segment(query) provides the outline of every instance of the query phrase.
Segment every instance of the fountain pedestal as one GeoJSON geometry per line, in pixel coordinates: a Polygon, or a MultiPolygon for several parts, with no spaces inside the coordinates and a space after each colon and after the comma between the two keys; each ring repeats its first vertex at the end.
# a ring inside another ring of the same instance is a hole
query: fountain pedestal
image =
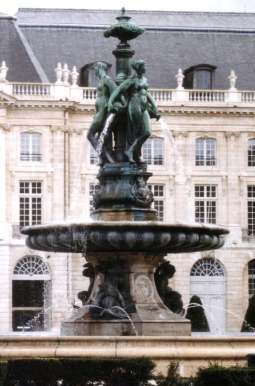
{"type": "Polygon", "coordinates": [[[89,298],[86,305],[77,311],[74,311],[72,316],[69,320],[62,322],[61,329],[61,335],[92,335],[103,336],[143,335],[152,336],[168,335],[177,336],[190,335],[190,322],[179,315],[173,313],[165,306],[158,294],[154,280],[154,268],[159,264],[163,257],[162,255],[156,255],[149,253],[130,253],[121,252],[117,253],[89,254],[85,257],[94,268],[96,273],[93,282],[93,287],[89,298]]]}
{"type": "Polygon", "coordinates": [[[224,243],[224,235],[228,233],[226,229],[201,225],[165,224],[157,221],[156,211],[150,207],[154,198],[146,180],[151,176],[141,158],[142,146],[151,134],[150,118],[160,118],[156,104],[148,89],[148,84],[145,74],[145,64],[143,60],[129,61],[133,54],[128,42],[141,34],[144,30],[131,22],[124,9],[115,24],[109,27],[105,32],[106,37],[117,37],[120,41],[114,53],[117,59],[116,82],[107,75],[105,63],[100,62],[94,67],[99,81],[97,89],[96,113],[88,132],[88,138],[95,150],[99,151],[101,165],[98,176],[100,186],[94,197],[95,210],[92,214],[94,222],[87,222],[27,227],[21,232],[28,235],[27,244],[30,248],[46,251],[76,253],[81,253],[86,256],[84,275],[90,277],[90,285],[88,291],[83,291],[83,307],[74,311],[70,319],[62,322],[61,329],[62,335],[104,335],[111,336],[134,335],[190,335],[190,322],[170,311],[163,302],[157,291],[154,280],[154,273],[168,253],[193,252],[209,250],[221,247],[224,243]]]}
{"type": "Polygon", "coordinates": [[[94,203],[95,209],[91,215],[93,219],[101,221],[157,221],[157,215],[155,210],[150,208],[150,206],[153,201],[153,195],[147,184],[147,180],[153,174],[148,172],[144,163],[139,164],[126,162],[118,162],[120,163],[106,164],[101,167],[98,176],[99,184],[98,189],[94,197],[94,203]]]}

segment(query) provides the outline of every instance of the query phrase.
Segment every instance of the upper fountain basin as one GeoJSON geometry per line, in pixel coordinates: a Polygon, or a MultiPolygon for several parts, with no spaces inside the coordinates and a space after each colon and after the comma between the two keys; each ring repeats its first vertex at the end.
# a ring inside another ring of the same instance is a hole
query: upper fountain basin
{"type": "Polygon", "coordinates": [[[222,247],[224,243],[224,236],[230,232],[226,229],[221,227],[198,224],[186,225],[188,224],[167,224],[159,222],[109,221],[96,221],[91,222],[49,225],[42,225],[26,227],[21,230],[21,233],[28,235],[26,242],[28,247],[38,250],[57,252],[71,252],[75,253],[96,252],[116,251],[156,253],[179,253],[201,251],[216,249],[222,247]]]}

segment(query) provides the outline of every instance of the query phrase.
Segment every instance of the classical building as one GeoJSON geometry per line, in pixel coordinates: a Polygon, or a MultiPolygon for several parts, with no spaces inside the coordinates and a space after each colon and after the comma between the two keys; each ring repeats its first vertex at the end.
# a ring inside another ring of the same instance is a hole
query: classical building
{"type": "MultiPolygon", "coordinates": [[[[159,122],[153,122],[153,136],[144,144],[143,155],[154,175],[149,182],[155,198],[154,205],[162,222],[201,222],[226,226],[231,231],[225,246],[220,250],[201,253],[170,255],[169,259],[176,266],[176,273],[170,285],[182,294],[185,306],[193,295],[199,296],[204,306],[212,334],[239,333],[250,297],[255,294],[255,95],[254,59],[255,14],[217,13],[147,12],[133,11],[129,14],[148,31],[133,44],[147,63],[147,73],[152,93],[158,104],[162,117],[159,122]]],[[[88,285],[81,272],[85,259],[80,255],[44,253],[28,249],[19,227],[36,224],[88,219],[93,202],[92,195],[96,188],[97,158],[86,139],[86,134],[92,120],[96,92],[93,65],[98,59],[109,64],[109,72],[114,76],[114,58],[111,53],[115,46],[114,40],[103,38],[103,29],[113,22],[118,11],[19,9],[17,19],[0,14],[0,171],[0,251],[1,259],[0,282],[0,333],[42,331],[48,334],[59,333],[60,320],[80,302],[76,295],[88,285]]]]}

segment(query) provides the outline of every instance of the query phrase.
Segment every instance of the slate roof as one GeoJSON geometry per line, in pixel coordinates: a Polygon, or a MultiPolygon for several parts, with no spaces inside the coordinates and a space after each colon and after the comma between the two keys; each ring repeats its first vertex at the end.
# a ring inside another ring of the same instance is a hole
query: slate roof
{"type": "Polygon", "coordinates": [[[8,81],[21,81],[41,82],[43,79],[45,82],[47,78],[42,76],[42,72],[39,64],[34,56],[21,31],[17,26],[15,18],[1,13],[0,18],[0,64],[4,59],[9,69],[8,74],[8,81]]]}
{"type": "MultiPolygon", "coordinates": [[[[144,11],[128,10],[128,13],[140,26],[162,28],[193,28],[233,29],[240,29],[245,30],[250,29],[254,30],[255,22],[255,13],[229,13],[207,12],[184,12],[162,11],[144,11]]],[[[19,8],[18,15],[19,25],[70,25],[93,26],[107,26],[112,23],[116,17],[120,12],[119,10],[97,10],[75,9],[57,9],[19,8]]]]}
{"type": "MultiPolygon", "coordinates": [[[[229,84],[227,78],[231,69],[235,70],[238,76],[237,85],[238,89],[255,89],[254,65],[255,61],[255,14],[241,13],[208,13],[186,12],[136,11],[127,11],[139,25],[146,27],[146,32],[135,41],[131,42],[132,47],[136,50],[136,56],[144,59],[147,64],[147,75],[151,87],[171,88],[176,86],[175,74],[179,68],[186,69],[194,65],[204,63],[217,66],[215,78],[214,88],[228,88],[229,84]]],[[[33,54],[40,64],[50,81],[55,82],[54,68],[59,61],[68,63],[69,67],[76,65],[78,69],[89,63],[99,60],[103,60],[113,64],[113,73],[115,60],[111,52],[116,46],[117,40],[112,38],[108,39],[104,38],[103,33],[104,28],[113,23],[120,10],[71,10],[49,9],[22,9],[18,12],[17,17],[20,30],[29,44],[33,54]]],[[[23,71],[27,81],[32,81],[30,72],[24,66],[23,71]]],[[[5,58],[10,69],[12,64],[5,58]]]]}

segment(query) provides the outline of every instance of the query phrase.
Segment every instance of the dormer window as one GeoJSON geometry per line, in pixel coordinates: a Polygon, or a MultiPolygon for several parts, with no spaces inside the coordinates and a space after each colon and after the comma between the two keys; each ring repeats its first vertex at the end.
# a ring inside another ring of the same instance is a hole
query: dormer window
{"type": "Polygon", "coordinates": [[[216,67],[208,64],[202,64],[194,66],[193,66],[184,71],[185,78],[184,79],[184,88],[189,89],[212,89],[213,85],[213,78],[216,67]]]}
{"type": "MultiPolygon", "coordinates": [[[[81,68],[80,73],[80,86],[83,87],[96,87],[98,83],[98,79],[97,79],[95,74],[95,70],[94,65],[95,67],[96,62],[91,63],[87,64],[81,68]]],[[[111,64],[107,63],[103,61],[103,62],[107,64],[109,70],[111,66],[111,64]]]]}

